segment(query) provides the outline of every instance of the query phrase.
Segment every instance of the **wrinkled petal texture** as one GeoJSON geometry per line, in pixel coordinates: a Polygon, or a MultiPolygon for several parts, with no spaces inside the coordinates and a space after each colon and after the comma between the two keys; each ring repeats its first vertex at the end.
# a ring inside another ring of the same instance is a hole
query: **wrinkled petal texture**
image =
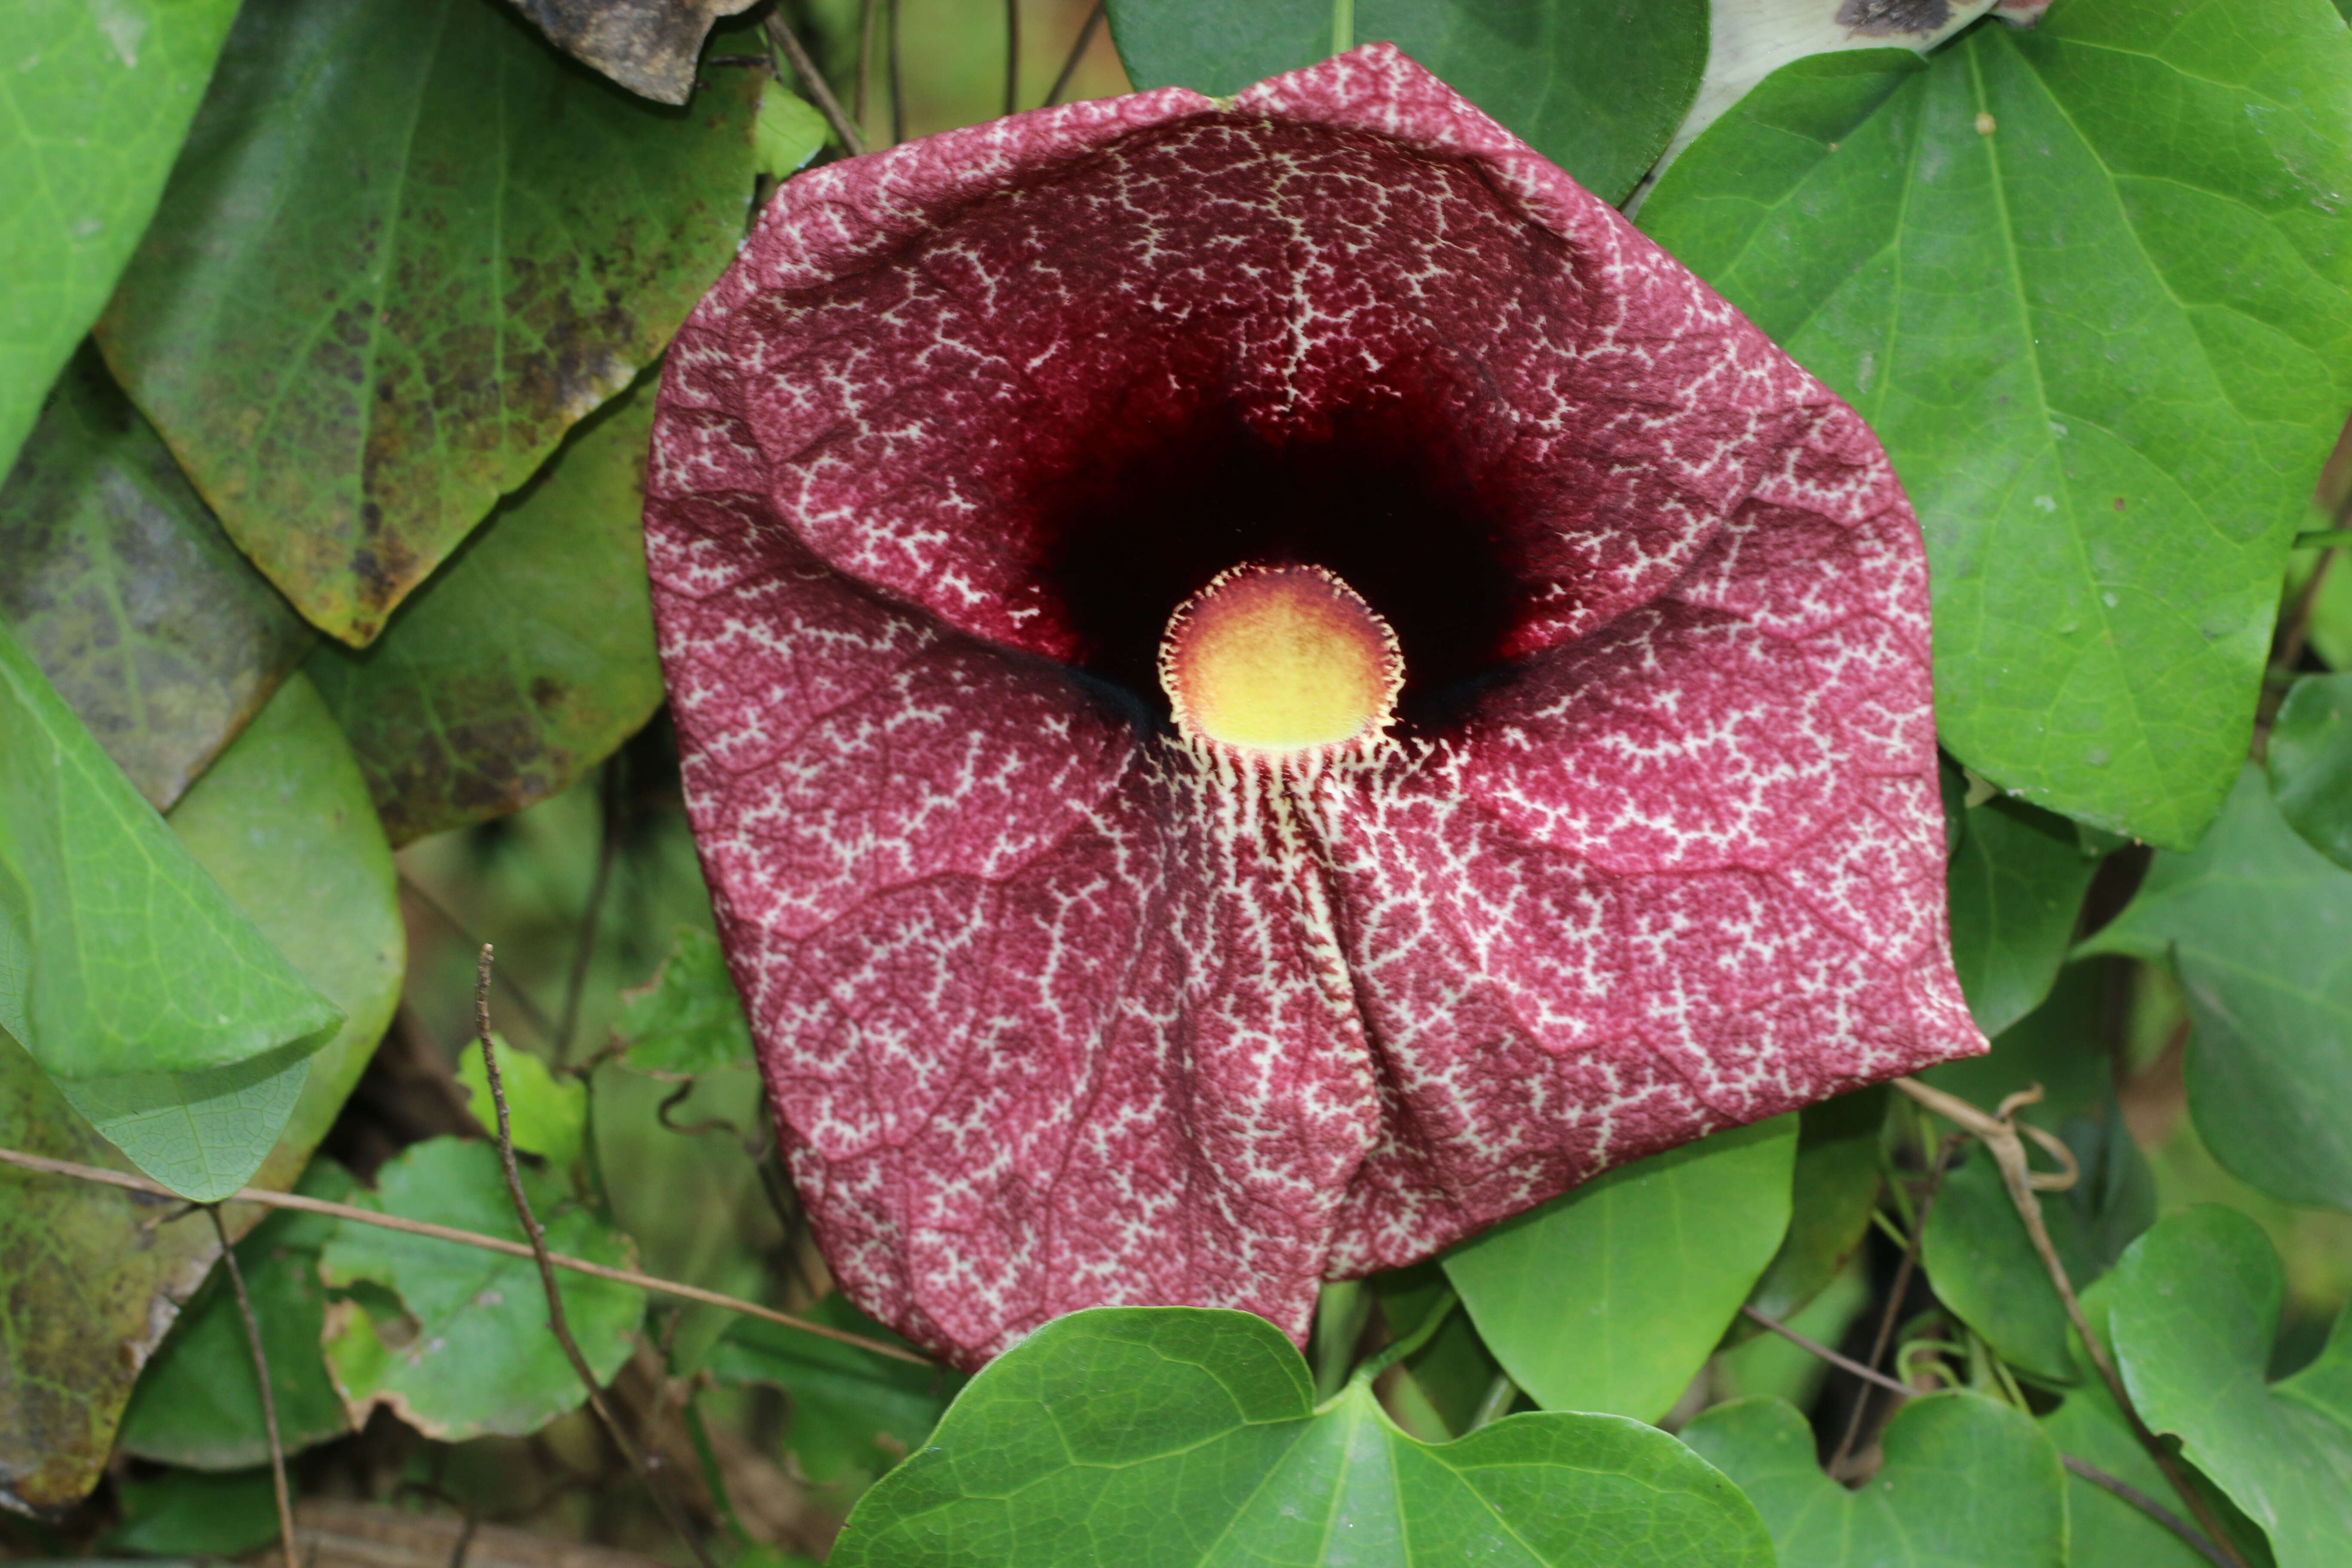
{"type": "Polygon", "coordinates": [[[1861,420],[1615,214],[1386,44],[1213,101],[1177,89],[1023,115],[824,168],[790,182],[668,353],[647,493],[648,556],[696,833],[797,1179],[840,1280],[868,1311],[969,1365],[1055,1314],[1105,1302],[1249,1308],[1303,1338],[1319,1279],[1406,1264],[1619,1163],[1981,1047],[1946,950],[1923,551],[1909,507],[1861,420]],[[1286,772],[1234,764],[1175,739],[1149,669],[1167,614],[1221,569],[1281,556],[1330,567],[1391,620],[1406,658],[1405,728],[1370,752],[1286,772]]]}

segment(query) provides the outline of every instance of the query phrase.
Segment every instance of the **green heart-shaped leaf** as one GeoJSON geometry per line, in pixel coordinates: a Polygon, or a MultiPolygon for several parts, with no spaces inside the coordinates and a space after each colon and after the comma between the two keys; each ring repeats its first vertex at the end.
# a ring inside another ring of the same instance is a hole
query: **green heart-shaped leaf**
{"type": "Polygon", "coordinates": [[[1851,1492],[1820,1470],[1813,1434],[1800,1412],[1780,1400],[1742,1400],[1710,1409],[1685,1428],[1685,1441],[1743,1488],[1773,1535],[1779,1568],[2067,1568],[2067,1515],[2058,1449],[2024,1412],[1970,1393],[1951,1392],[1916,1398],[1896,1414],[1881,1438],[1885,1461],[1873,1478],[1851,1492]]]}
{"type": "Polygon", "coordinates": [[[2131,1399],[2151,1428],[2180,1436],[2184,1454],[2267,1532],[2279,1568],[2336,1568],[2352,1558],[2352,1313],[2342,1317],[2318,1359],[2291,1378],[2267,1386],[2263,1381],[2284,1296],[2284,1272],[2274,1249],[2253,1221],[2231,1209],[2205,1205],[2161,1222],[2127,1253],[2105,1288],[2106,1327],[2131,1399]]]}
{"type": "Polygon", "coordinates": [[[1719,1133],[1620,1168],[1472,1239],[1446,1256],[1444,1268],[1492,1352],[1518,1385],[1547,1409],[1604,1411],[1652,1421],[1663,1416],[1705,1363],[1779,1247],[1789,1225],[1797,1117],[1785,1116],[1719,1133]]]}
{"type": "Polygon", "coordinates": [[[237,0],[13,0],[0,10],[0,60],[10,62],[0,89],[0,276],[10,279],[0,326],[0,473],[4,475],[40,410],[43,396],[100,309],[153,211],[237,8],[237,0]]]}
{"type": "Polygon", "coordinates": [[[1072,1568],[1114,1562],[1138,1568],[1270,1563],[1463,1563],[1569,1568],[1767,1568],[1771,1550],[1753,1509],[1736,1489],[1664,1432],[1618,1416],[1539,1413],[1507,1417],[1447,1445],[1423,1445],[1396,1430],[1360,1381],[1317,1409],[1306,1364],[1277,1331],[1251,1314],[1195,1309],[1097,1309],[1051,1321],[974,1377],[923,1447],[865,1495],[832,1552],[835,1568],[925,1563],[934,1568],[1072,1568]]]}
{"type": "Polygon", "coordinates": [[[2280,815],[2310,844],[2340,866],[2352,869],[2352,672],[2303,678],[2295,682],[2277,714],[2267,742],[2266,764],[2280,815]]]}
{"type": "Polygon", "coordinates": [[[2158,854],[2131,905],[2081,949],[2177,963],[2195,1021],[2185,1066],[2189,1105],[2199,1131],[2215,1157],[2234,1174],[2281,1199],[2352,1209],[2352,874],[2315,850],[2283,819],[2260,767],[2247,765],[2224,813],[2192,854],[2158,854]]]}
{"type": "MultiPolygon", "coordinates": [[[[379,1286],[394,1294],[403,1311],[381,1322],[356,1299],[338,1304],[328,1322],[328,1362],[356,1418],[374,1403],[385,1403],[425,1435],[453,1442],[488,1435],[525,1436],[585,1402],[581,1381],[551,1331],[542,1282],[531,1260],[345,1221],[322,1250],[321,1273],[331,1289],[379,1286]]],[[[492,1144],[440,1137],[410,1147],[382,1168],[375,1191],[354,1201],[385,1213],[517,1240],[525,1240],[492,1144]]],[[[600,1384],[610,1380],[628,1357],[646,1301],[641,1288],[560,1270],[557,1281],[572,1334],[600,1384]]],[[[579,1205],[553,1176],[525,1169],[522,1180],[550,1250],[616,1268],[635,1265],[630,1240],[579,1205]]]]}
{"type": "Polygon", "coordinates": [[[2352,395],[2352,39],[2326,0],[2057,1],[2030,31],[1984,21],[1927,58],[1892,49],[1815,57],[1779,70],[1682,153],[1641,211],[1643,226],[1870,419],[1920,512],[1929,551],[1939,731],[1946,745],[1987,778],[2052,809],[2168,847],[2188,847],[2220,808],[2244,754],[2284,559],[2352,395]]]}

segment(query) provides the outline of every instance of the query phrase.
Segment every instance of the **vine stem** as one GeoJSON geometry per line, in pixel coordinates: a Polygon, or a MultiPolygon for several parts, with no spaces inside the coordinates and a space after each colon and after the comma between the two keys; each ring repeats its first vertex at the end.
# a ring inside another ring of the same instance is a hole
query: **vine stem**
{"type": "Polygon", "coordinates": [[[1106,0],[1095,0],[1077,33],[1072,47],[1044,100],[1044,106],[1050,107],[1056,105],[1079,67],[1096,32],[1104,19],[1106,0]]]}
{"type": "MultiPolygon", "coordinates": [[[[1948,1142],[1939,1148],[1926,1187],[1912,1218],[1909,1236],[1890,1289],[1890,1295],[1875,1335],[1868,1364],[1874,1371],[1885,1355],[1895,1328],[1901,1305],[1916,1271],[1926,1226],[1954,1146],[1948,1142]]],[[[1859,1436],[1870,1400],[1866,1392],[1857,1402],[1828,1468],[1833,1475],[1841,1470],[1859,1436]]],[[[1900,1182],[1890,1184],[1899,1191],[1900,1182]]]]}
{"type": "MultiPolygon", "coordinates": [[[[2237,1568],[2231,1559],[2181,1519],[2126,1482],[2072,1454],[2060,1454],[2064,1468],[2115,1496],[2148,1517],[2220,1568],[2237,1568]]],[[[1838,1352],[1744,1303],[1740,1311],[1751,1321],[1826,1363],[1907,1400],[1917,1395],[1918,1391],[1899,1381],[1838,1352]]]]}
{"type": "Polygon", "coordinates": [[[290,1492],[277,1415],[269,1367],[256,1311],[217,1204],[204,1205],[222,1248],[222,1256],[240,1310],[254,1366],[270,1463],[285,1568],[299,1568],[290,1492]]]}
{"type": "Polygon", "coordinates": [[[771,13],[764,25],[770,39],[790,64],[803,91],[814,101],[846,150],[855,156],[867,151],[863,136],[852,123],[800,40],[778,13],[771,13]]]}
{"type": "MultiPolygon", "coordinates": [[[[761,1305],[688,1284],[550,1252],[546,1258],[554,1268],[753,1317],[894,1359],[923,1365],[935,1365],[933,1359],[905,1347],[787,1314],[761,1305]]],[[[290,1193],[247,1187],[221,1200],[276,1209],[288,1209],[415,1235],[518,1258],[536,1258],[530,1247],[503,1238],[290,1193]]],[[[41,1173],[74,1178],[163,1198],[178,1199],[181,1195],[163,1184],[142,1176],[0,1147],[0,1163],[41,1173]]]]}
{"type": "Polygon", "coordinates": [[[666,1488],[656,1482],[648,1463],[606,1404],[600,1384],[571,1331],[556,1273],[539,1223],[524,1189],[511,1136],[509,1112],[489,1022],[488,997],[493,960],[492,944],[484,943],[479,953],[476,995],[477,1033],[496,1117],[497,1143],[508,1190],[540,1274],[548,1309],[549,1326],[585,1390],[587,1402],[614,1446],[639,1479],[666,1521],[703,1568],[717,1568],[712,1557],[666,1488]]]}
{"type": "Polygon", "coordinates": [[[1994,1157],[2009,1195],[2086,1352],[2130,1430],[2184,1503],[2230,1568],[2245,1568],[2209,1502],[2194,1489],[2176,1459],[2141,1417],[2104,1342],[2093,1331],[2047,1230],[2036,1191],[2069,1189],[2077,1178],[2072,1152],[2052,1134],[2029,1123],[2023,1130],[2067,1166],[2062,1176],[2032,1173],[2013,1114],[2017,1108],[2042,1099],[2040,1085],[2005,1098],[1991,1115],[1966,1100],[1906,1077],[1892,1079],[1895,1088],[1930,1111],[1952,1121],[1980,1141],[1994,1157]]]}

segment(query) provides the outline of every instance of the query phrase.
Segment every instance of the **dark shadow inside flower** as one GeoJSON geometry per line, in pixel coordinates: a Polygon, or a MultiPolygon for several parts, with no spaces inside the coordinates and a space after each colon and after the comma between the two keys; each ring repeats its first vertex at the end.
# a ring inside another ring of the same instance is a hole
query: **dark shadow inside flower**
{"type": "Polygon", "coordinates": [[[1497,675],[1526,595],[1526,582],[1507,558],[1507,522],[1494,497],[1480,495],[1450,437],[1454,410],[1394,396],[1328,417],[1327,430],[1282,441],[1252,431],[1230,405],[1203,402],[1180,420],[1124,418],[1096,432],[1082,447],[1090,461],[1050,488],[1042,513],[1049,574],[1083,647],[1078,668],[1135,697],[1161,722],[1167,715],[1153,668],[1171,611],[1222,571],[1246,563],[1318,564],[1339,575],[1391,624],[1402,648],[1406,678],[1399,715],[1404,731],[1440,731],[1476,689],[1497,675]]]}

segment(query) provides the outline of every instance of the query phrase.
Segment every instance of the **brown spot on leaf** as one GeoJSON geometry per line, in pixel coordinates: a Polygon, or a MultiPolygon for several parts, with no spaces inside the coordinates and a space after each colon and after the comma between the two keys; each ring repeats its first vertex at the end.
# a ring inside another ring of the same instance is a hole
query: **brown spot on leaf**
{"type": "Polygon", "coordinates": [[[1888,37],[1908,34],[1927,35],[1936,32],[1948,21],[1951,12],[1950,0],[1844,0],[1836,16],[1836,22],[1860,36],[1888,37]]]}
{"type": "Polygon", "coordinates": [[[684,105],[691,95],[697,61],[705,37],[716,18],[745,10],[751,0],[514,0],[518,7],[559,47],[633,91],[664,103],[684,105]]]}

